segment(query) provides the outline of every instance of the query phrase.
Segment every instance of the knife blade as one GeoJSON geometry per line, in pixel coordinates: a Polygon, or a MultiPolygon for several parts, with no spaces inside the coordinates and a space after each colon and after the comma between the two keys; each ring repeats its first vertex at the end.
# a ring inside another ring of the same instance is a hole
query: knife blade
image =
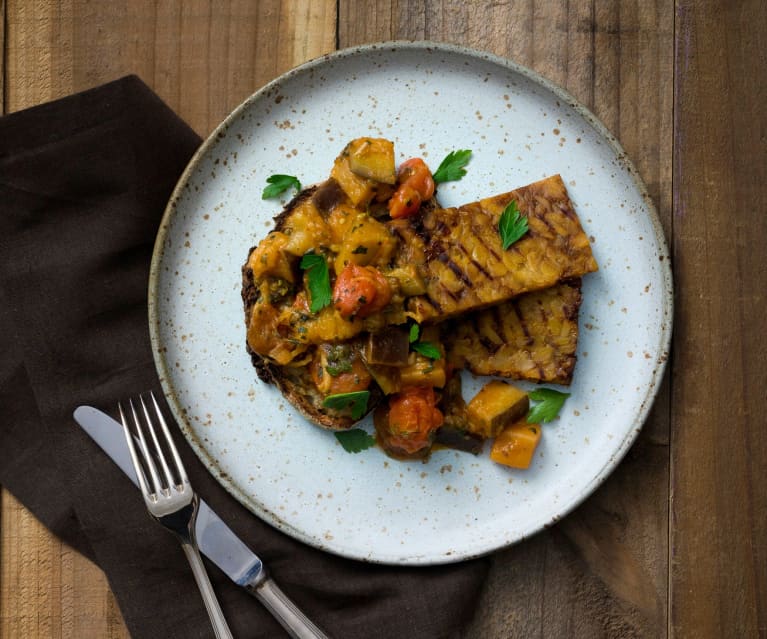
{"type": "MultiPolygon", "coordinates": [[[[200,551],[222,570],[235,583],[244,587],[259,581],[264,571],[263,563],[257,555],[251,551],[204,501],[200,499],[197,520],[195,528],[200,551]]],[[[136,474],[124,436],[122,425],[105,413],[93,407],[80,405],[74,412],[74,419],[95,442],[115,463],[134,484],[138,486],[136,474]]]]}
{"type": "MultiPolygon", "coordinates": [[[[258,599],[292,637],[298,639],[329,639],[327,635],[309,619],[277,585],[271,577],[260,559],[201,498],[195,527],[199,550],[217,566],[236,584],[258,599]]],[[[121,424],[100,410],[89,406],[79,406],[73,413],[74,419],[94,441],[115,463],[134,484],[138,486],[136,474],[121,424]]]]}

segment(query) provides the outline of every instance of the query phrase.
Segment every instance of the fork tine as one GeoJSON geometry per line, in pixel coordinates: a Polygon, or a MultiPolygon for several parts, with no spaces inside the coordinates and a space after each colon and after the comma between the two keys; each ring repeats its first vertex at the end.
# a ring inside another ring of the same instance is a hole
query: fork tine
{"type": "Polygon", "coordinates": [[[168,427],[153,392],[150,391],[150,395],[159,421],[175,463],[181,483],[189,483],[189,481],[185,469],[172,438],[168,427]]]}
{"type": "Polygon", "coordinates": [[[171,472],[160,444],[156,432],[156,428],[150,414],[143,396],[139,396],[147,426],[150,434],[165,477],[168,489],[177,485],[177,484],[171,472]]]}
{"type": "Polygon", "coordinates": [[[142,451],[145,462],[150,474],[154,488],[154,493],[159,494],[163,489],[159,477],[156,466],[149,451],[140,420],[132,400],[129,398],[129,404],[139,439],[140,447],[142,451]]]}
{"type": "Polygon", "coordinates": [[[118,401],[118,407],[121,421],[124,433],[129,450],[133,465],[136,471],[137,478],[139,482],[142,494],[147,495],[150,493],[144,471],[140,463],[134,442],[123,408],[122,403],[118,401]]]}

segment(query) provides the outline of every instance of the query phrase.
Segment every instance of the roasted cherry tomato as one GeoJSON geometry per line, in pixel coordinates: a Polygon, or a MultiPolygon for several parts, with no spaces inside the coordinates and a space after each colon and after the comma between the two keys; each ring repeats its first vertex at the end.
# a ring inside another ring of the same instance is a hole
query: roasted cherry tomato
{"type": "Polygon", "coordinates": [[[435,431],[445,422],[442,412],[436,408],[437,398],[433,388],[415,386],[406,388],[390,397],[387,420],[378,419],[376,423],[377,431],[382,446],[393,455],[403,457],[423,455],[430,449],[435,431]]]}
{"type": "Polygon", "coordinates": [[[392,218],[404,218],[414,215],[419,210],[422,200],[420,193],[411,185],[404,183],[399,186],[389,201],[388,205],[389,213],[392,218]]]}
{"type": "Polygon", "coordinates": [[[358,317],[363,318],[381,310],[391,301],[392,291],[387,279],[376,268],[369,266],[361,266],[351,263],[346,265],[336,280],[333,292],[333,305],[345,318],[358,317]]]}
{"type": "Polygon", "coordinates": [[[435,183],[433,179],[431,171],[421,158],[411,158],[400,165],[398,172],[398,183],[403,184],[407,183],[418,191],[423,201],[427,200],[433,196],[435,189],[435,183]]]}
{"type": "Polygon", "coordinates": [[[398,170],[397,179],[399,186],[389,201],[389,213],[392,218],[401,218],[408,217],[417,213],[422,202],[432,197],[435,190],[435,184],[430,170],[421,158],[411,158],[401,164],[398,170]]]}

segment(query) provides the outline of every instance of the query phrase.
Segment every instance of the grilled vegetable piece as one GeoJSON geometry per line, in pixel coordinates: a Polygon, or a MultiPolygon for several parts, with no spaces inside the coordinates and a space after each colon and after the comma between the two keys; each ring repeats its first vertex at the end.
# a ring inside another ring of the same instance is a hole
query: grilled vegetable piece
{"type": "Polygon", "coordinates": [[[385,140],[375,140],[368,138],[360,138],[350,142],[336,159],[331,172],[331,178],[337,182],[355,207],[364,208],[374,200],[381,201],[387,199],[392,194],[396,180],[393,145],[391,149],[391,157],[387,158],[380,143],[389,142],[385,140]],[[385,179],[381,180],[371,177],[375,175],[385,179]]]}
{"type": "Polygon", "coordinates": [[[497,436],[503,428],[526,416],[529,409],[529,399],[527,393],[506,382],[498,380],[492,380],[485,385],[472,399],[467,406],[467,414],[470,431],[484,438],[489,438],[497,436]]]}
{"type": "Polygon", "coordinates": [[[392,185],[396,183],[397,179],[395,168],[394,146],[391,141],[379,138],[358,138],[349,143],[345,151],[348,155],[349,168],[356,175],[375,181],[392,185]]]}
{"type": "Polygon", "coordinates": [[[577,279],[540,291],[526,294],[497,306],[457,319],[443,332],[448,361],[457,368],[466,368],[476,375],[490,375],[530,381],[570,385],[574,371],[578,336],[578,315],[581,302],[581,280],[577,279]]]}
{"type": "Polygon", "coordinates": [[[412,220],[393,220],[390,225],[400,238],[402,249],[398,255],[402,262],[418,264],[427,287],[426,295],[409,298],[405,306],[418,323],[441,321],[459,314],[498,304],[527,292],[548,288],[561,280],[576,277],[597,270],[597,265],[561,177],[556,175],[507,193],[455,208],[428,210],[420,217],[412,220]],[[503,250],[498,225],[501,213],[512,200],[516,202],[520,213],[528,219],[529,232],[507,250],[503,250]]]}
{"type": "Polygon", "coordinates": [[[529,424],[524,419],[504,429],[498,436],[493,443],[489,457],[496,462],[513,468],[526,469],[530,466],[535,450],[541,438],[541,429],[539,424],[529,424]]]}
{"type": "Polygon", "coordinates": [[[407,330],[403,327],[387,327],[381,332],[369,335],[364,352],[365,359],[368,364],[388,366],[406,366],[408,362],[409,348],[409,339],[407,330]]]}
{"type": "Polygon", "coordinates": [[[415,349],[419,343],[425,343],[435,348],[439,357],[435,359],[415,350],[410,351],[407,365],[399,369],[402,387],[413,386],[431,386],[437,388],[441,388],[445,385],[447,377],[446,362],[440,339],[440,331],[438,326],[428,326],[423,328],[418,343],[411,344],[411,348],[415,349]]]}
{"type": "Polygon", "coordinates": [[[451,374],[444,387],[440,401],[439,406],[444,415],[444,424],[436,431],[435,442],[444,446],[472,453],[476,455],[483,449],[485,439],[469,431],[469,426],[466,405],[462,395],[461,375],[457,374],[451,374]]]}

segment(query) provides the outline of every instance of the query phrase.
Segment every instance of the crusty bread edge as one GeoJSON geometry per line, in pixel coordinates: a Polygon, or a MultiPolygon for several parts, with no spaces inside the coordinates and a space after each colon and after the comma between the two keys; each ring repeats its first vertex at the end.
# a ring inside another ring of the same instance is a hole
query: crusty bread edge
{"type": "MultiPolygon", "coordinates": [[[[319,392],[314,392],[313,384],[306,373],[306,384],[300,382],[301,372],[296,369],[294,376],[287,374],[287,369],[269,362],[252,350],[246,341],[246,348],[258,376],[264,383],[273,384],[292,405],[308,420],[326,429],[337,431],[349,430],[357,421],[347,416],[329,413],[321,405],[322,397],[319,392]]],[[[245,324],[247,328],[255,298],[255,287],[252,270],[247,267],[251,252],[257,248],[253,245],[250,249],[245,263],[242,267],[242,280],[241,295],[244,308],[245,324]]],[[[273,232],[282,230],[291,212],[300,204],[315,193],[319,185],[312,185],[301,190],[282,210],[274,219],[273,232]]],[[[368,412],[372,411],[381,400],[382,394],[374,382],[368,402],[368,412]]]]}

